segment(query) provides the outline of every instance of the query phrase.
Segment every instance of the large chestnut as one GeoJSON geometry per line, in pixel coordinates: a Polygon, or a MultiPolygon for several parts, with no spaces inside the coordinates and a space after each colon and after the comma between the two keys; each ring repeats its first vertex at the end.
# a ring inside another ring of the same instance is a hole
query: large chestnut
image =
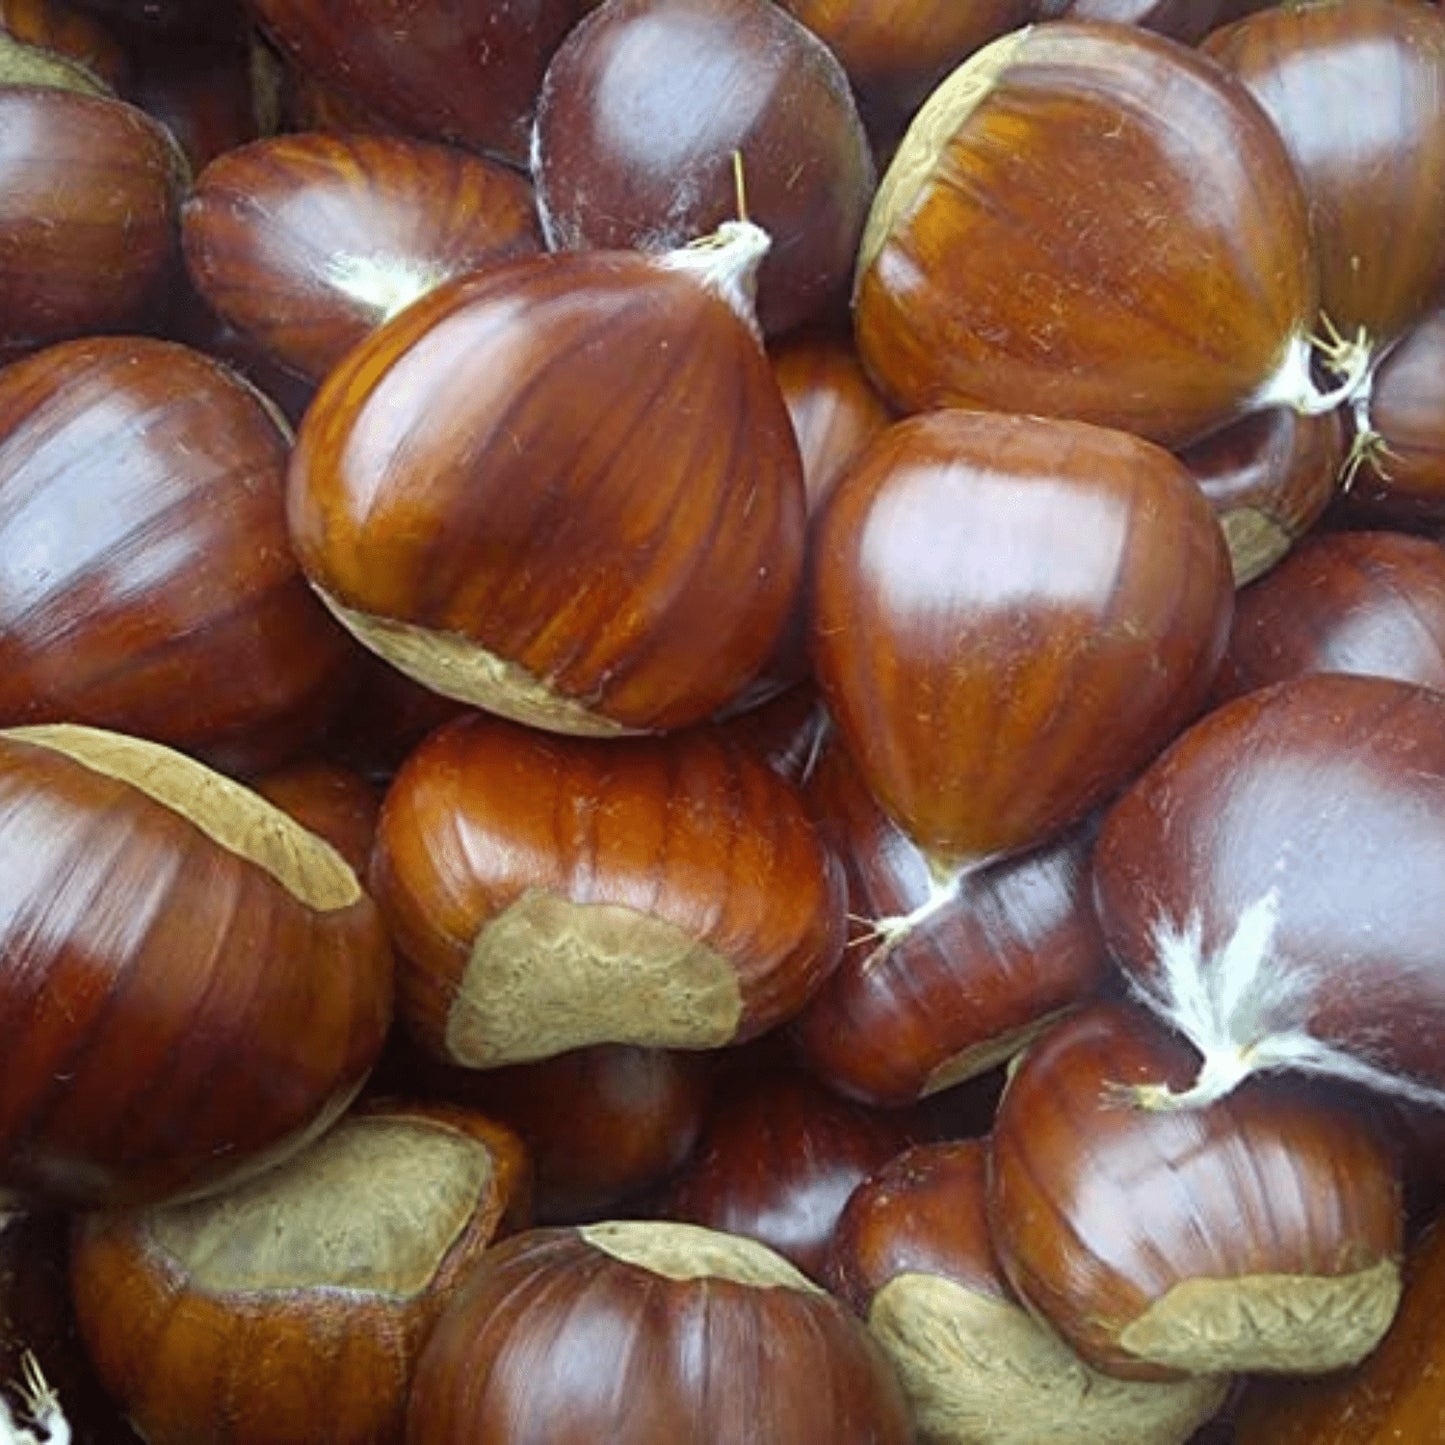
{"type": "Polygon", "coordinates": [[[1094,1368],[1131,1380],[1237,1372],[1321,1373],[1355,1363],[1372,1350],[1388,1328],[1399,1298],[1404,1214],[1392,1151],[1366,1116],[1296,1080],[1256,1079],[1230,1097],[1190,1112],[1150,1112],[1131,1105],[1132,1089],[1146,1080],[1182,1084],[1193,1065],[1189,1045],[1162,1030],[1143,1009],[1101,1003],[1061,1023],[1025,1053],[1002,1098],[991,1141],[989,1213],[992,1237],[1012,1287],[1094,1368]]]}
{"type": "Polygon", "coordinates": [[[755,1037],[797,1012],[840,957],[843,925],[843,883],[796,790],[752,752],[713,731],[697,730],[665,738],[609,741],[552,737],[491,718],[462,718],[431,736],[407,761],[385,798],[370,877],[403,959],[399,977],[399,1012],[412,1035],[438,1058],[476,1068],[526,1062],[601,1042],[706,1050],[755,1037]]]}
{"type": "Polygon", "coordinates": [[[328,604],[365,643],[410,676],[449,696],[554,731],[603,734],[671,728],[702,720],[742,690],[770,657],[792,606],[802,566],[805,507],[797,443],[751,318],[749,278],[769,242],[757,228],[737,222],[706,244],[661,256],[599,252],[523,258],[443,286],[374,332],[332,373],[306,415],[291,463],[289,499],[292,540],[304,568],[328,604]]]}
{"type": "Polygon", "coordinates": [[[469,1111],[449,1107],[375,1103],[354,1113],[294,1159],[227,1193],[188,1203],[92,1216],[80,1222],[70,1270],[77,1315],[88,1349],[105,1384],[150,1445],[385,1445],[402,1440],[411,1373],[431,1327],[492,1241],[528,1224],[528,1163],[521,1143],[509,1130],[469,1111]]]}
{"type": "Polygon", "coordinates": [[[249,790],[163,747],[94,729],[55,725],[0,733],[0,1027],[8,1042],[0,1089],[0,1195],[79,1208],[121,1205],[215,1188],[278,1161],[330,1125],[359,1090],[381,1047],[390,1019],[393,963],[380,917],[340,854],[249,790]]]}
{"type": "Polygon", "coordinates": [[[593,1445],[604,1440],[675,1445],[905,1445],[914,1438],[907,1408],[892,1370],[859,1321],[777,1255],[752,1241],[685,1225],[657,1222],[616,1222],[565,1230],[540,1230],[513,1237],[487,1253],[435,1329],[418,1365],[408,1417],[408,1445],[593,1445]]]}

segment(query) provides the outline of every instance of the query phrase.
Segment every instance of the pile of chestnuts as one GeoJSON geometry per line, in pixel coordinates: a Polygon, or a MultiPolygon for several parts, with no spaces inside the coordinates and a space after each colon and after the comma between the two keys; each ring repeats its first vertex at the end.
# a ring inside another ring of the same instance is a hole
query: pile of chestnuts
{"type": "Polygon", "coordinates": [[[0,1445],[1368,1445],[1445,1440],[1445,770],[1445,14],[1430,0],[412,0],[0,0],[0,1445]]]}

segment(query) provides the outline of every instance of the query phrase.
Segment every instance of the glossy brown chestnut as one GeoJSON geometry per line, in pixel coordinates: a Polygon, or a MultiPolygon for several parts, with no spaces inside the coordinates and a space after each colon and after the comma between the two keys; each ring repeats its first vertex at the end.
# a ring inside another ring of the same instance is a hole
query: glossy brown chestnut
{"type": "Polygon", "coordinates": [[[1388,1445],[1439,1440],[1445,1417],[1445,1372],[1441,1358],[1445,1343],[1438,1323],[1445,1308],[1445,1225],[1440,1225],[1422,1240],[1407,1264],[1405,1289],[1398,1315],[1380,1347],[1358,1369],[1317,1382],[1261,1381],[1252,1386],[1245,1398],[1234,1437],[1238,1445],[1388,1445]]]}
{"type": "Polygon", "coordinates": [[[113,90],[124,89],[130,68],[124,50],[101,24],[70,6],[65,0],[0,0],[0,29],[21,43],[57,53],[78,62],[113,90]]]}
{"type": "Polygon", "coordinates": [[[201,755],[227,772],[274,766],[304,748],[344,703],[357,649],[314,599],[288,547],[284,495],[287,435],[260,397],[220,364],[174,343],[125,336],[63,343],[14,364],[0,375],[0,646],[0,723],[79,721],[143,736],[201,755]]]}
{"type": "Polygon", "coordinates": [[[1093,1367],[1122,1378],[1149,1379],[1240,1371],[1316,1374],[1357,1362],[1373,1349],[1391,1322],[1399,1296],[1404,1217],[1392,1152],[1366,1118],[1296,1080],[1255,1080],[1227,1098],[1192,1112],[1151,1113],[1130,1104],[1130,1090],[1144,1081],[1186,1082],[1193,1067],[1190,1048],[1133,1006],[1101,1003],[1062,1022],[1024,1055],[1005,1092],[992,1136],[989,1209],[992,1237],[1012,1287],[1093,1367]]]}
{"type": "Polygon", "coordinates": [[[501,166],[451,148],[396,137],[308,135],[276,137],[227,153],[202,173],[183,210],[182,239],[187,266],[199,291],[216,311],[279,361],[319,382],[361,338],[444,280],[541,247],[530,188],[522,178],[501,166]]]}
{"type": "Polygon", "coordinates": [[[549,66],[538,100],[532,169],[544,228],[551,247],[670,250],[737,213],[734,155],[744,175],[747,213],[772,236],[775,246],[759,271],[758,314],[764,329],[774,336],[842,302],[875,181],[871,152],[842,67],[824,44],[771,0],[611,0],[573,28],[549,66]]]}
{"type": "Polygon", "coordinates": [[[1238,77],[1263,107],[1283,140],[1303,184],[1321,278],[1320,305],[1339,338],[1372,349],[1401,335],[1436,301],[1445,279],[1445,249],[1438,244],[1445,222],[1445,23],[1437,7],[1404,0],[1323,0],[1315,5],[1267,7],[1211,35],[1202,49],[1238,77]]]}
{"type": "Polygon", "coordinates": [[[291,464],[289,500],[293,545],[315,586],[358,637],[401,670],[450,697],[555,731],[609,734],[670,728],[705,719],[742,690],[769,658],[792,607],[802,566],[805,508],[796,440],[750,317],[747,286],[768,241],[756,227],[732,223],[711,242],[660,257],[618,252],[523,258],[443,286],[373,333],[333,372],[306,415],[291,464]]]}
{"type": "Polygon", "coordinates": [[[1336,532],[1307,539],[1289,559],[1238,597],[1229,646],[1216,679],[1215,696],[1222,699],[1314,672],[1341,672],[1389,677],[1445,691],[1445,543],[1393,532],[1336,532]]]}
{"type": "Polygon", "coordinates": [[[1203,496],[1174,457],[1137,438],[1080,423],[946,410],[900,423],[880,436],[836,489],[817,524],[811,641],[819,687],[868,788],[935,865],[975,865],[1039,845],[1082,815],[1155,755],[1200,703],[1226,640],[1233,590],[1229,560],[1218,525],[1203,496]]]}
{"type": "Polygon", "coordinates": [[[1070,417],[1121,428],[1173,446],[1186,444],[1236,416],[1271,404],[1326,408],[1310,382],[1308,341],[1317,306],[1304,200],[1282,142],[1242,88],[1185,46],[1131,27],[1061,21],[1016,31],[975,54],[935,91],[913,122],[874,201],[859,257],[854,305],[859,353],[888,398],[907,412],[960,405],[1070,417]]]}
{"type": "Polygon", "coordinates": [[[176,213],[185,180],[185,159],[165,128],[141,111],[118,100],[74,90],[21,84],[0,86],[0,358],[73,335],[140,325],[157,304],[176,251],[176,213]]]}
{"type": "Polygon", "coordinates": [[[316,761],[296,764],[258,776],[251,784],[259,794],[297,820],[304,828],[329,842],[360,877],[366,875],[380,807],[380,794],[358,773],[337,764],[316,761]]]}
{"type": "Polygon", "coordinates": [[[534,1214],[540,1223],[576,1223],[591,1219],[663,1181],[689,1158],[700,1136],[715,1069],[708,1055],[620,1045],[601,1045],[518,1066],[484,1070],[464,1069],[440,1064],[403,1045],[392,1053],[393,1064],[412,1085],[428,1094],[475,1107],[513,1127],[525,1142],[534,1167],[534,1214]]]}
{"type": "Polygon", "coordinates": [[[328,1127],[356,1093],[380,1050],[390,1019],[393,964],[380,917],[340,854],[253,793],[168,749],[98,730],[61,726],[9,730],[0,737],[0,1029],[8,1041],[0,1088],[0,1195],[82,1208],[123,1205],[218,1187],[283,1158],[328,1127]]]}
{"type": "Polygon", "coordinates": [[[1115,804],[1104,821],[1094,860],[1096,903],[1108,943],[1144,1001],[1192,1041],[1203,1059],[1192,1086],[1179,1096],[1169,1087],[1146,1090],[1141,1100],[1157,1108],[1187,1107],[1223,1096],[1255,1071],[1293,1069],[1330,1075],[1438,1105],[1445,1101],[1445,973],[1441,969],[1445,919],[1445,693],[1379,677],[1316,673],[1229,702],[1190,729],[1115,804]]]}
{"type": "Polygon", "coordinates": [[[1243,586],[1269,571],[1319,519],[1334,498],[1344,455],[1343,429],[1338,411],[1309,416],[1284,408],[1273,408],[1242,418],[1182,452],[1179,456],[1217,513],[1230,553],[1236,585],[1243,586]]]}
{"type": "Polygon", "coordinates": [[[735,1080],[717,1095],[698,1149],[667,1191],[659,1210],[665,1217],[759,1240],[815,1279],[820,1279],[829,1243],[843,1206],[862,1181],[912,1143],[903,1116],[865,1109],[839,1098],[798,1070],[774,1070],[735,1080]]]}
{"type": "Polygon", "coordinates": [[[914,1438],[906,1406],[891,1369],[860,1323],[785,1261],[753,1241],[668,1222],[615,1222],[569,1230],[540,1230],[518,1236],[488,1252],[434,1331],[418,1366],[408,1418],[408,1445],[541,1445],[592,1445],[608,1439],[681,1445],[817,1445],[823,1441],[865,1445],[905,1445],[914,1438]]]}
{"type": "Polygon", "coordinates": [[[480,1115],[448,1106],[374,1103],[352,1113],[298,1156],[229,1193],[189,1203],[92,1216],[78,1226],[71,1273],[78,1322],[101,1378],[150,1445],[389,1445],[404,1438],[406,1399],[417,1357],[434,1322],[491,1242],[528,1225],[528,1157],[514,1133],[480,1115]]]}
{"type": "Polygon", "coordinates": [[[1044,1439],[1062,1445],[1179,1445],[1221,1405],[1226,1382],[1208,1377],[1180,1382],[1119,1381],[1089,1368],[1021,1307],[1005,1281],[995,1256],[987,1222],[987,1143],[975,1140],[909,1149],[859,1186],[847,1203],[834,1234],[827,1269],[828,1284],[860,1314],[895,1366],[913,1408],[921,1439],[933,1445],[1036,1445],[1044,1439]]]}
{"type": "Polygon", "coordinates": [[[548,58],[581,12],[577,0],[516,0],[479,6],[472,0],[431,0],[427,5],[398,7],[394,0],[247,0],[248,6],[281,50],[300,70],[345,93],[408,132],[487,151],[518,165],[526,163],[531,110],[548,58]]]}
{"type": "Polygon", "coordinates": [[[755,1037],[795,1013],[837,962],[843,938],[843,884],[795,789],[745,748],[702,730],[656,740],[561,739],[476,716],[450,724],[424,742],[400,771],[385,800],[370,877],[401,954],[399,1011],[411,1034],[437,1057],[474,1068],[528,1062],[598,1042],[706,1050],[755,1037]]]}

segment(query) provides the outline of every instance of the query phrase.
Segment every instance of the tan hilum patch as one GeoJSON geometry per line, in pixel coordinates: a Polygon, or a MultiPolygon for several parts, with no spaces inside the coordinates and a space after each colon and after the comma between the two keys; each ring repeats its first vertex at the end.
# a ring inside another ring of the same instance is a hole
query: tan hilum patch
{"type": "Polygon", "coordinates": [[[825,1293],[784,1258],[754,1240],[689,1224],[650,1220],[644,1221],[616,1221],[581,1227],[578,1232],[587,1243],[618,1260],[679,1282],[718,1279],[757,1288],[785,1287],[811,1294],[825,1293]]]}

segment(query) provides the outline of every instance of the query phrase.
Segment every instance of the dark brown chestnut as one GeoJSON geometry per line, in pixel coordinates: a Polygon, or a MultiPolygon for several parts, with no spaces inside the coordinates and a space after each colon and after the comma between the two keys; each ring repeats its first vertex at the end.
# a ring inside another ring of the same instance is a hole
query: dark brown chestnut
{"type": "Polygon", "coordinates": [[[1044,0],[1038,8],[1038,18],[1046,20],[1097,21],[1134,25],[1192,45],[1202,39],[1221,19],[1223,0],[1044,0]]]}
{"type": "Polygon", "coordinates": [[[592,1445],[608,1439],[693,1445],[816,1445],[823,1441],[865,1445],[906,1445],[914,1438],[906,1404],[892,1370],[859,1321],[781,1258],[752,1241],[672,1222],[612,1222],[571,1230],[540,1230],[517,1236],[488,1252],[436,1327],[418,1365],[408,1418],[408,1445],[592,1445]]]}
{"type": "Polygon", "coordinates": [[[795,1014],[837,961],[843,938],[843,884],[796,790],[751,752],[712,731],[696,730],[661,739],[607,741],[553,737],[489,718],[472,717],[447,725],[421,745],[399,772],[384,802],[371,877],[402,957],[398,1009],[411,1034],[438,1058],[475,1068],[526,1062],[601,1042],[705,1050],[753,1038],[795,1014]]]}
{"type": "Polygon", "coordinates": [[[228,152],[202,172],[182,211],[182,240],[187,266],[200,293],[215,310],[278,361],[317,381],[322,380],[349,349],[382,322],[445,280],[542,247],[529,185],[513,171],[455,149],[397,137],[311,134],[278,137],[228,152]]]}
{"type": "Polygon", "coordinates": [[[1142,1091],[1138,1101],[1156,1108],[1189,1108],[1222,1097],[1255,1072],[1293,1069],[1333,1076],[1436,1105],[1445,1104],[1445,975],[1440,945],[1445,936],[1445,694],[1388,678],[1315,673],[1234,699],[1193,726],[1110,808],[1094,857],[1096,903],[1106,938],[1141,999],[1190,1040],[1203,1059],[1183,1094],[1164,1084],[1142,1091]]]}
{"type": "Polygon", "coordinates": [[[991,1140],[989,1213],[992,1237],[1012,1287],[1094,1368],[1130,1380],[1236,1372],[1321,1373],[1357,1362],[1379,1344],[1400,1297],[1403,1214],[1393,1152],[1368,1119],[1298,1080],[1255,1079],[1232,1096],[1189,1112],[1154,1113],[1131,1105],[1132,1089],[1145,1081],[1186,1082],[1194,1066],[1190,1046],[1162,1030],[1143,1009],[1100,1003],[1059,1024],[1025,1053],[1004,1094],[991,1140]]]}
{"type": "Polygon", "coordinates": [[[550,64],[539,97],[532,160],[539,207],[549,244],[558,249],[638,247],[665,251],[713,229],[737,208],[734,156],[744,176],[747,214],[773,237],[774,247],[759,271],[758,314],[765,331],[775,336],[843,301],[875,179],[869,145],[842,66],[822,42],[771,0],[610,0],[574,27],[550,64]]]}

